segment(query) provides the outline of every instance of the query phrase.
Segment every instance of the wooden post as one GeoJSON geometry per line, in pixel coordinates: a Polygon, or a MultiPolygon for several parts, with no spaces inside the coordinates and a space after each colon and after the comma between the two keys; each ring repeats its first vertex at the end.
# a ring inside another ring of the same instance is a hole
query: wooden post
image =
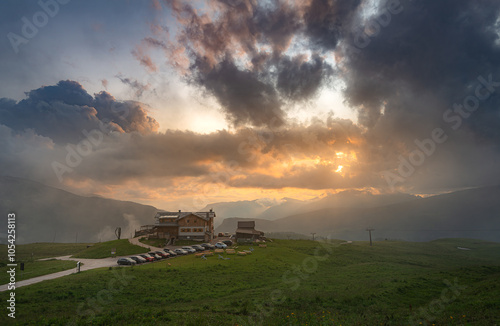
{"type": "Polygon", "coordinates": [[[365,230],[369,232],[370,246],[372,246],[372,240],[371,231],[375,231],[374,230],[373,228],[369,228],[365,230]]]}

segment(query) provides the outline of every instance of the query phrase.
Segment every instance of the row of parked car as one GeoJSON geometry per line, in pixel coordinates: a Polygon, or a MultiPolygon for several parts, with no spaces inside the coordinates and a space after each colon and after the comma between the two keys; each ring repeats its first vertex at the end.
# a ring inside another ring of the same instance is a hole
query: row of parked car
{"type": "Polygon", "coordinates": [[[181,248],[173,249],[168,249],[166,248],[161,251],[153,251],[146,254],[140,254],[135,256],[119,258],[117,262],[120,265],[132,265],[141,264],[146,262],[155,261],[175,257],[179,255],[185,255],[199,251],[212,250],[210,249],[220,248],[224,249],[232,245],[232,241],[228,240],[222,241],[224,242],[219,242],[214,245],[208,243],[204,243],[199,245],[185,246],[181,248]]]}
{"type": "Polygon", "coordinates": [[[140,254],[135,256],[125,257],[119,258],[117,261],[118,265],[133,265],[160,260],[168,258],[177,256],[176,252],[166,249],[163,251],[153,251],[146,254],[140,254]]]}

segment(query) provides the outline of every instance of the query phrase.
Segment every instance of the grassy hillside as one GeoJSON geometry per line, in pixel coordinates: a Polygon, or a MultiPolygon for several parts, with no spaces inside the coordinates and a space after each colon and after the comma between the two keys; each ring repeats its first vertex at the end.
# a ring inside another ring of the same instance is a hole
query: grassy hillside
{"type": "MultiPolygon", "coordinates": [[[[20,264],[17,265],[16,270],[16,281],[20,281],[48,274],[56,273],[62,271],[76,268],[76,264],[74,261],[62,260],[45,260],[43,261],[31,261],[25,262],[24,271],[21,271],[20,264]]],[[[4,264],[0,264],[0,285],[9,283],[10,276],[6,272],[12,268],[8,267],[4,264]]]]}
{"type": "Polygon", "coordinates": [[[143,237],[139,239],[140,242],[147,245],[155,247],[164,247],[166,244],[166,240],[164,239],[157,239],[151,238],[153,239],[148,239],[145,237],[143,237]]]}
{"type": "MultiPolygon", "coordinates": [[[[33,244],[16,245],[16,259],[18,263],[23,262],[25,263],[25,271],[21,272],[19,263],[17,266],[16,272],[17,280],[22,280],[48,274],[57,272],[68,269],[75,268],[75,261],[50,260],[46,261],[38,261],[38,259],[63,256],[74,254],[86,249],[89,244],[77,243],[79,244],[61,243],[31,243],[33,244]]],[[[6,264],[8,263],[7,258],[7,245],[0,245],[0,252],[2,253],[0,257],[0,284],[5,284],[9,282],[9,276],[7,273],[8,268],[6,264]]]]}
{"type": "Polygon", "coordinates": [[[372,248],[365,242],[327,244],[305,240],[276,240],[264,248],[255,247],[252,256],[224,255],[229,259],[221,260],[216,256],[203,260],[192,255],[141,266],[87,271],[62,278],[16,289],[17,307],[16,323],[20,324],[47,325],[68,323],[102,325],[260,325],[418,325],[426,319],[437,325],[493,325],[499,323],[500,271],[500,244],[473,240],[449,239],[424,243],[398,242],[389,241],[375,242],[372,248]],[[464,247],[472,250],[461,250],[456,247],[464,247]]]}
{"type": "Polygon", "coordinates": [[[105,258],[114,256],[135,255],[133,254],[143,253],[147,251],[147,249],[136,245],[131,244],[127,239],[119,239],[121,240],[116,240],[98,243],[72,256],[78,258],[87,258],[94,259],[105,258]],[[114,255],[111,254],[112,250],[115,250],[116,254],[114,255]]]}
{"type": "MultiPolygon", "coordinates": [[[[32,243],[30,244],[26,244],[16,245],[16,259],[19,261],[39,260],[37,259],[56,257],[70,255],[75,254],[85,249],[92,244],[82,243],[32,243]]],[[[7,262],[7,245],[0,245],[0,252],[2,253],[0,257],[0,262],[7,262]]]]}

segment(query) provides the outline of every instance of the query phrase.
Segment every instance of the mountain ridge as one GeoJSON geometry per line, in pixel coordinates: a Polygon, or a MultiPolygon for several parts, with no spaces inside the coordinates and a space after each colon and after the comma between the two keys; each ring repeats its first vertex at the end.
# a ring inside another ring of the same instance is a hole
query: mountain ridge
{"type": "MultiPolygon", "coordinates": [[[[338,238],[350,240],[367,240],[367,227],[375,228],[373,235],[380,239],[401,239],[411,241],[427,241],[445,237],[453,237],[476,238],[493,241],[500,241],[500,204],[497,200],[500,195],[500,185],[465,190],[387,205],[367,208],[361,207],[327,208],[293,215],[275,220],[271,224],[255,218],[256,228],[265,232],[293,232],[307,234],[314,232],[319,236],[338,238]]],[[[236,218],[222,224],[217,230],[223,232],[234,232],[233,226],[237,224],[236,218]]]]}

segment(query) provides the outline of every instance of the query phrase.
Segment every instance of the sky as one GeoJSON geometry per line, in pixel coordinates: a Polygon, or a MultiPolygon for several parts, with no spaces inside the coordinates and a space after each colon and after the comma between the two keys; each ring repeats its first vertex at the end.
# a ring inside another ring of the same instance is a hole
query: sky
{"type": "Polygon", "coordinates": [[[76,193],[140,202],[164,209],[196,210],[215,202],[263,199],[312,199],[347,190],[362,190],[377,194],[398,192],[427,195],[500,183],[500,2],[492,0],[386,0],[233,1],[225,0],[189,1],[97,1],[57,0],[21,1],[7,0],[0,4],[0,164],[3,175],[26,178],[76,193]]]}

